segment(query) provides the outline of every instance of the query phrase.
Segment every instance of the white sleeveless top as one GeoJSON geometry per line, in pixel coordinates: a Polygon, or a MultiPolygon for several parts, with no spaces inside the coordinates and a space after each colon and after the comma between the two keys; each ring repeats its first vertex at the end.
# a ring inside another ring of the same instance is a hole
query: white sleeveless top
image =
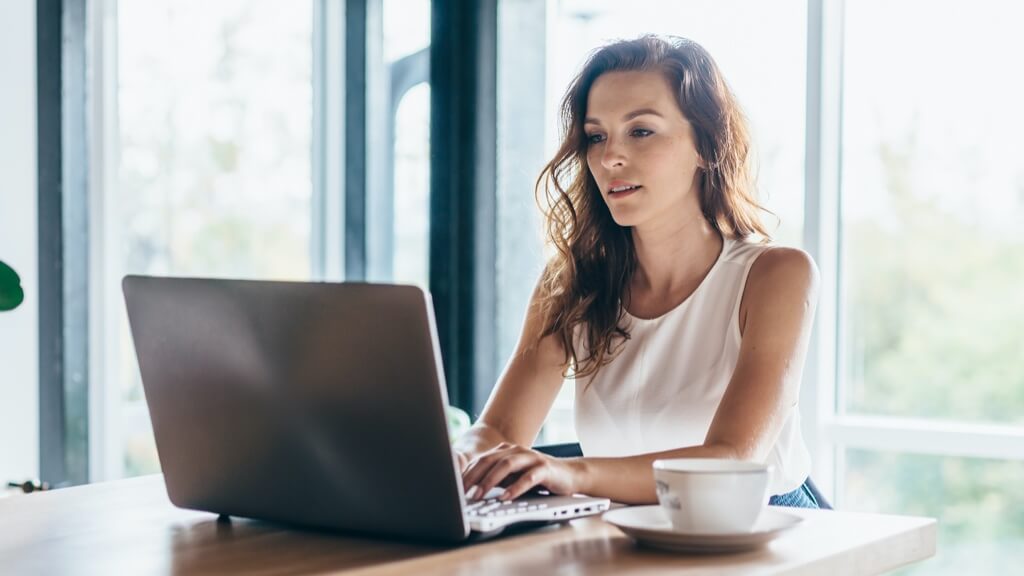
{"type": "MultiPolygon", "coordinates": [[[[584,455],[595,457],[618,457],[680,448],[703,444],[712,420],[736,366],[740,347],[739,312],[741,298],[751,265],[768,246],[726,238],[719,257],[703,281],[685,301],[667,313],[655,319],[639,319],[625,312],[626,327],[631,335],[611,362],[589,377],[575,380],[575,427],[584,455]]],[[[775,468],[770,487],[770,494],[783,494],[798,488],[810,474],[810,458],[802,436],[799,405],[790,406],[779,436],[767,459],[775,468]]],[[[577,351],[585,358],[581,340],[577,338],[577,351]]]]}

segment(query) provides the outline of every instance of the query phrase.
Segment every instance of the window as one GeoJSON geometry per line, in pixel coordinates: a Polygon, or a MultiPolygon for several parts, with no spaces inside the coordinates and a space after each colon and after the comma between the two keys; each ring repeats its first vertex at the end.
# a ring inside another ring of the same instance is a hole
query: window
{"type": "MultiPolygon", "coordinates": [[[[275,0],[204,3],[200,2],[120,0],[117,17],[117,131],[107,150],[120,162],[106,199],[105,285],[115,292],[123,274],[191,275],[275,279],[305,279],[310,278],[312,58],[312,2],[282,3],[275,0]]],[[[94,476],[114,478],[159,470],[127,320],[119,296],[108,296],[105,323],[107,348],[104,382],[107,412],[102,419],[102,462],[94,463],[94,476]]]]}
{"type": "MultiPolygon", "coordinates": [[[[764,221],[780,243],[800,246],[802,233],[806,19],[806,2],[799,0],[770,3],[692,1],[671,3],[643,0],[625,6],[611,2],[573,1],[550,2],[506,0],[499,5],[499,183],[499,359],[508,359],[519,335],[527,301],[543,265],[541,222],[533,194],[535,178],[557,147],[559,121],[556,110],[566,89],[591,49],[608,41],[650,33],[688,37],[703,45],[717,61],[750,120],[762,203],[779,217],[780,227],[770,215],[764,221]]],[[[571,441],[574,437],[572,418],[572,383],[567,383],[557,400],[541,438],[545,442],[571,441]]]]}
{"type": "MultiPolygon", "coordinates": [[[[98,393],[102,405],[91,422],[101,449],[93,451],[93,479],[114,478],[159,471],[158,461],[118,282],[124,274],[144,274],[297,280],[316,278],[340,279],[342,264],[328,260],[345,252],[326,242],[341,242],[339,198],[314,198],[313,181],[318,162],[330,163],[323,194],[338,194],[341,169],[337,165],[339,117],[343,103],[337,71],[329,70],[343,41],[338,6],[258,0],[215,3],[120,0],[112,29],[118,41],[108,50],[117,64],[108,89],[116,120],[104,133],[104,156],[116,166],[103,194],[103,300],[101,328],[105,341],[118,344],[103,347],[98,393]],[[314,87],[321,89],[320,104],[322,126],[314,126],[314,87]],[[314,83],[317,64],[325,77],[314,83]]],[[[430,36],[430,1],[369,3],[367,14],[368,93],[367,142],[368,173],[366,224],[368,253],[366,279],[428,285],[429,114],[428,49],[430,36]]]]}
{"type": "Polygon", "coordinates": [[[1008,566],[1019,565],[1024,558],[1024,497],[1018,487],[1024,483],[1024,461],[950,457],[883,451],[850,449],[846,452],[845,501],[857,511],[907,514],[940,517],[937,556],[906,571],[915,574],[1005,574],[1008,566]]]}
{"type": "Polygon", "coordinates": [[[411,89],[400,101],[396,116],[396,131],[394,145],[394,258],[393,282],[412,284],[427,288],[429,283],[429,182],[430,87],[428,83],[421,83],[411,89]]]}
{"type": "Polygon", "coordinates": [[[1024,166],[1020,162],[1019,134],[1024,128],[1024,85],[1011,70],[1024,44],[992,1],[965,11],[951,4],[858,2],[848,5],[845,61],[843,223],[845,395],[843,407],[850,412],[1005,423],[1024,424],[1024,336],[1017,327],[1024,323],[1024,301],[1019,294],[1024,273],[1024,242],[1018,230],[1024,219],[1024,166]],[[928,26],[916,26],[913,42],[907,41],[906,28],[923,20],[928,26]]]}
{"type": "Polygon", "coordinates": [[[984,459],[992,446],[1019,446],[1024,422],[1024,304],[1020,287],[1024,277],[1024,243],[1018,229],[1024,218],[1024,172],[1018,135],[1024,130],[1024,85],[1016,71],[1024,43],[1015,27],[1022,11],[991,0],[970,5],[916,1],[889,3],[873,0],[846,3],[843,90],[843,111],[838,412],[837,432],[845,447],[845,474],[839,469],[841,505],[848,508],[939,516],[939,555],[914,573],[1001,573],[1020,552],[1024,535],[1013,488],[1020,482],[1022,452],[1002,449],[1003,460],[984,459]]]}
{"type": "Polygon", "coordinates": [[[389,260],[380,279],[398,283],[414,284],[427,289],[429,284],[430,111],[429,58],[431,5],[429,1],[387,0],[384,4],[384,54],[389,94],[394,99],[387,112],[394,130],[385,145],[390,147],[392,161],[384,163],[391,172],[388,196],[393,200],[391,210],[370,224],[388,230],[391,250],[380,250],[381,257],[389,260]]]}

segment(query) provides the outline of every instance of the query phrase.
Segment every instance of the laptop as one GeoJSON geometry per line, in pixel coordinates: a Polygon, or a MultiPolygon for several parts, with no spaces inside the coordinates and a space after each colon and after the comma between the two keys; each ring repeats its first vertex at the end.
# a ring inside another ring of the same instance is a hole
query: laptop
{"type": "Polygon", "coordinates": [[[128,317],[169,500],[178,507],[317,528],[441,543],[457,543],[496,535],[510,528],[532,527],[607,511],[608,499],[536,494],[503,503],[493,499],[467,502],[447,430],[445,381],[430,296],[418,287],[353,283],[313,283],[129,276],[122,281],[128,317]]]}

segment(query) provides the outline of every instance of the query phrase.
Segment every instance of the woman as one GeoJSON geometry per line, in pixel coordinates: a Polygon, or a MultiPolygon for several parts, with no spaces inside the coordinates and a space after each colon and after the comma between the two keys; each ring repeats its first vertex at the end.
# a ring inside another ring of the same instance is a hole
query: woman
{"type": "Polygon", "coordinates": [[[512,499],[539,485],[557,494],[584,493],[633,504],[657,502],[651,462],[663,458],[721,458],[766,461],[776,468],[770,488],[775,503],[817,507],[805,484],[811,465],[801,434],[797,403],[802,369],[814,314],[819,279],[812,259],[800,250],[770,246],[754,198],[748,164],[749,138],[744,117],[712,58],[699,45],[687,40],[648,36],[605,46],[594,53],[569,88],[562,105],[564,141],[536,185],[546,191],[548,236],[557,251],[546,267],[532,297],[520,341],[478,422],[454,444],[470,500],[505,485],[504,499],[512,499]],[[529,449],[567,374],[576,381],[576,428],[585,458],[557,459],[529,449]]]}

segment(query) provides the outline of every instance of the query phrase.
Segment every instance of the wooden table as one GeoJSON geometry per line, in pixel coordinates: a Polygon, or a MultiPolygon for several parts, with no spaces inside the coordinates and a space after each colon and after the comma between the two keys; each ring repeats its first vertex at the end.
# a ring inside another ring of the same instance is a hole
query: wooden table
{"type": "Polygon", "coordinates": [[[220,524],[212,514],[177,509],[169,503],[160,475],[0,499],[0,574],[177,574],[328,574],[348,571],[360,575],[423,574],[624,574],[826,574],[830,576],[876,574],[934,555],[936,543],[936,522],[929,518],[789,509],[806,520],[759,551],[732,555],[690,556],[638,548],[616,528],[595,517],[478,544],[448,549],[284,528],[270,523],[237,519],[220,524]]]}

